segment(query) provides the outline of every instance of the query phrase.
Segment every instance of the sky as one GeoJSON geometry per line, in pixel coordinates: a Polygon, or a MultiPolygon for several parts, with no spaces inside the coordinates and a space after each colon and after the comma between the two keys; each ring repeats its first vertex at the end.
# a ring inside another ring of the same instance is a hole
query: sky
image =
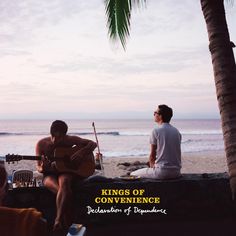
{"type": "MultiPolygon", "coordinates": [[[[0,119],[82,119],[91,118],[134,119],[151,118],[158,104],[166,104],[172,107],[174,111],[174,118],[179,119],[219,118],[210,53],[208,49],[208,40],[206,28],[199,0],[184,0],[180,1],[172,0],[148,0],[146,7],[139,9],[134,9],[132,13],[131,30],[125,52],[119,43],[112,42],[109,38],[106,24],[105,7],[103,0],[42,0],[38,1],[30,0],[0,0],[0,10],[0,119]]],[[[226,14],[231,40],[236,43],[236,6],[229,2],[226,6],[226,14]]]]}

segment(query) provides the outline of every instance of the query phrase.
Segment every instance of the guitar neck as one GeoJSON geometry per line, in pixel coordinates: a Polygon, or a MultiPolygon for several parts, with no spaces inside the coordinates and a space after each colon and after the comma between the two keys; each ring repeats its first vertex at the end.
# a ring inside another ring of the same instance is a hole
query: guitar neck
{"type": "MultiPolygon", "coordinates": [[[[75,153],[78,149],[76,148],[70,147],[72,148],[58,148],[54,150],[54,154],[55,156],[48,157],[49,161],[57,161],[58,159],[63,161],[64,159],[68,159],[68,157],[69,157],[75,153]]],[[[11,162],[15,162],[23,160],[42,160],[42,156],[23,155],[7,154],[4,159],[5,159],[5,161],[9,163],[11,162]]]]}
{"type": "MultiPolygon", "coordinates": [[[[15,162],[23,160],[32,160],[37,161],[42,160],[42,156],[38,156],[24,155],[12,155],[9,157],[10,156],[2,157],[0,155],[0,161],[3,160],[1,161],[11,162],[15,162]]],[[[57,161],[55,160],[60,159],[62,160],[63,158],[54,157],[50,157],[49,160],[50,161],[57,161]]]]}
{"type": "Polygon", "coordinates": [[[41,156],[37,156],[25,155],[21,155],[21,159],[24,160],[40,160],[43,158],[41,156]]]}
{"type": "MultiPolygon", "coordinates": [[[[34,160],[39,161],[37,160],[42,160],[42,156],[37,156],[23,155],[25,156],[21,155],[21,160],[34,160]]],[[[49,157],[48,160],[51,161],[55,161],[59,159],[61,160],[64,158],[60,157],[49,157]]]]}
{"type": "Polygon", "coordinates": [[[23,155],[16,155],[12,154],[12,155],[9,154],[7,155],[4,157],[5,156],[0,156],[0,161],[4,161],[9,163],[11,162],[15,162],[23,160],[42,160],[42,157],[40,156],[23,155]]]}

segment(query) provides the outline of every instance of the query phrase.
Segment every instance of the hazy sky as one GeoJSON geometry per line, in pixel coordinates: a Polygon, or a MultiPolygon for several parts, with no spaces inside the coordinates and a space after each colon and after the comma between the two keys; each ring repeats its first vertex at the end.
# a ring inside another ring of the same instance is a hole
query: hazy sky
{"type": "MultiPolygon", "coordinates": [[[[199,0],[147,0],[147,8],[134,11],[132,17],[131,37],[128,39],[126,52],[119,44],[113,44],[108,38],[103,0],[39,0],[0,0],[0,10],[0,118],[129,118],[152,118],[153,112],[157,105],[165,103],[173,107],[175,114],[175,118],[218,118],[218,112],[210,54],[208,48],[208,41],[205,23],[201,10],[199,0]]],[[[229,4],[225,7],[231,39],[236,43],[236,7],[229,4]]]]}

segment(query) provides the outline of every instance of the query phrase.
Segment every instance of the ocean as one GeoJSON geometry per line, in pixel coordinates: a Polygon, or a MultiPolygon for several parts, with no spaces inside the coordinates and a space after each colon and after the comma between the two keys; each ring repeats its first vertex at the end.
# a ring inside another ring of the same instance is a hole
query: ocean
{"type": "MultiPolygon", "coordinates": [[[[149,155],[149,136],[152,130],[156,125],[153,120],[94,120],[97,132],[100,149],[104,157],[109,157],[113,158],[120,157],[144,157],[149,155]]],[[[35,151],[35,145],[38,140],[49,135],[49,130],[52,120],[0,120],[0,156],[4,156],[7,154],[34,155],[35,151]]],[[[173,120],[171,123],[179,130],[182,135],[182,153],[209,151],[220,151],[224,149],[223,138],[221,128],[220,120],[173,120]]],[[[69,134],[77,135],[83,138],[95,140],[92,124],[93,120],[65,120],[69,127],[69,134]]]]}

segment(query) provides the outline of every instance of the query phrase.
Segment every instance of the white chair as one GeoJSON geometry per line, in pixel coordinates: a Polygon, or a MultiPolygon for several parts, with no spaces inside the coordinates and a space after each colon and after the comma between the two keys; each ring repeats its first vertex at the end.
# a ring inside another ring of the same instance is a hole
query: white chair
{"type": "Polygon", "coordinates": [[[12,177],[12,183],[14,183],[18,181],[21,182],[29,182],[33,181],[33,171],[29,170],[17,170],[13,172],[12,177]]]}

